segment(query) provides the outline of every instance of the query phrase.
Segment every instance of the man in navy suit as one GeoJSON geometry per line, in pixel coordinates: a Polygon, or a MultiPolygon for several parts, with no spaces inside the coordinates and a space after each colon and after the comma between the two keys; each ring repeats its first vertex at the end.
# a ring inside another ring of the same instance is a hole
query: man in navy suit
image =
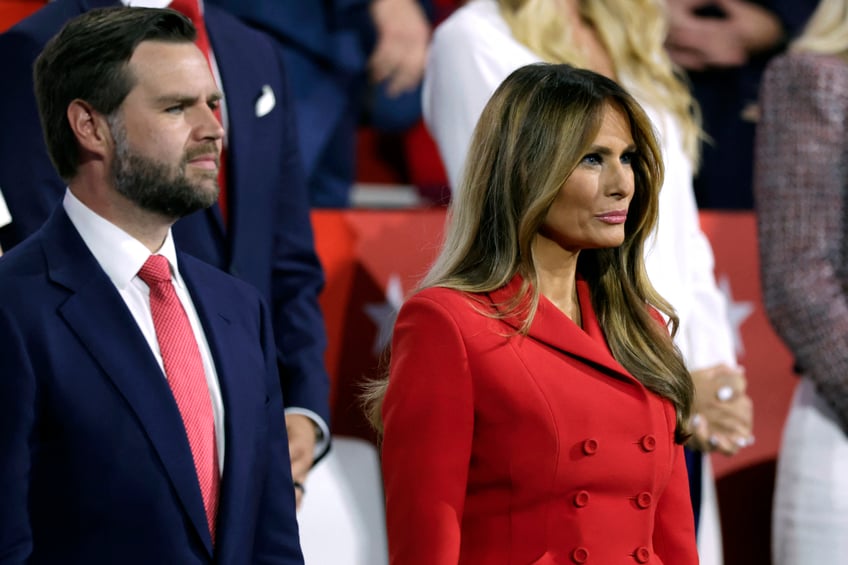
{"type": "MultiPolygon", "coordinates": [[[[329,447],[329,382],[323,359],[326,337],[317,297],[323,285],[323,273],[314,250],[307,191],[298,147],[293,105],[279,54],[268,37],[213,6],[201,6],[224,99],[222,106],[225,121],[227,220],[225,224],[218,204],[185,217],[172,228],[177,248],[256,286],[271,308],[286,414],[294,478],[301,485],[313,461],[329,447]]],[[[32,85],[32,63],[44,44],[69,19],[97,7],[122,5],[115,0],[55,0],[0,36],[0,147],[0,186],[14,221],[0,230],[0,245],[7,251],[41,226],[62,197],[66,184],[51,167],[39,125],[32,85]]],[[[169,0],[128,0],[124,3],[166,6],[169,0]]]]}
{"type": "Polygon", "coordinates": [[[0,259],[0,501],[0,563],[152,563],[302,564],[276,356],[269,313],[256,289],[175,249],[170,227],[178,218],[214,203],[218,193],[217,174],[224,130],[213,113],[222,97],[202,52],[193,43],[195,29],[187,18],[170,10],[117,8],[91,11],[71,21],[45,48],[35,64],[35,80],[39,109],[51,158],[68,185],[64,199],[41,229],[0,259]],[[163,339],[153,286],[143,272],[153,256],[160,261],[184,322],[179,339],[193,343],[174,357],[163,339]],[[206,461],[218,477],[204,485],[191,422],[211,432],[206,461]],[[178,389],[181,374],[170,361],[197,358],[192,396],[178,389]],[[186,414],[186,402],[208,408],[205,420],[186,414]]]}

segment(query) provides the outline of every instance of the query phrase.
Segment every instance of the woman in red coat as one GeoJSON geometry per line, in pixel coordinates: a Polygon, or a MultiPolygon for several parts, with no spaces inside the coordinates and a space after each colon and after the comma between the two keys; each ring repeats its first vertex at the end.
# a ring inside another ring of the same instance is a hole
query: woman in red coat
{"type": "Polygon", "coordinates": [[[382,450],[390,557],[392,565],[639,563],[685,565],[697,563],[694,523],[682,450],[693,392],[691,379],[671,341],[660,311],[674,328],[677,321],[671,308],[654,290],[645,274],[642,247],[657,219],[657,201],[664,168],[650,122],[635,100],[612,80],[564,65],[537,64],[518,69],[500,86],[484,110],[472,140],[464,184],[452,206],[450,223],[442,252],[418,292],[403,305],[394,330],[388,386],[376,393],[384,430],[382,450]]]}

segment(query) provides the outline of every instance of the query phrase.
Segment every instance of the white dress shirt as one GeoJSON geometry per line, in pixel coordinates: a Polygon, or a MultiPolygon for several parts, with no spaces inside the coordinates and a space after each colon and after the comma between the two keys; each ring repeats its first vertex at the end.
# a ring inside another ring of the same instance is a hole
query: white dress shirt
{"type": "MultiPolygon", "coordinates": [[[[139,271],[151,253],[142,243],[94,212],[74,196],[70,190],[66,190],[63,202],[64,209],[86,245],[119,292],[145,338],[163,373],[153,377],[166,379],[164,367],[150,307],[148,285],[137,276],[139,271]]],[[[179,272],[176,253],[170,229],[164,243],[156,253],[165,257],[171,268],[173,286],[190,322],[200,353],[212,405],[219,462],[219,471],[223,473],[225,456],[224,407],[217,373],[205,334],[187,288],[179,272]]]]}

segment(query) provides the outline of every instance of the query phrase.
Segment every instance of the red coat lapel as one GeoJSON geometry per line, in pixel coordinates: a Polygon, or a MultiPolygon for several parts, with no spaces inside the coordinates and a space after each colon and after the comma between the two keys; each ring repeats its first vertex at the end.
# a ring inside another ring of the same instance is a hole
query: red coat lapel
{"type": "MultiPolygon", "coordinates": [[[[583,327],[577,325],[544,296],[540,297],[539,306],[528,333],[529,337],[574,357],[578,357],[590,363],[600,366],[632,381],[637,380],[615,360],[610,351],[592,306],[589,286],[586,281],[578,277],[577,288],[581,311],[583,327]]],[[[521,275],[515,275],[507,285],[488,294],[496,309],[503,311],[513,298],[520,290],[522,282],[521,275]]],[[[510,326],[517,329],[521,327],[522,321],[518,316],[509,316],[503,319],[510,326]]]]}

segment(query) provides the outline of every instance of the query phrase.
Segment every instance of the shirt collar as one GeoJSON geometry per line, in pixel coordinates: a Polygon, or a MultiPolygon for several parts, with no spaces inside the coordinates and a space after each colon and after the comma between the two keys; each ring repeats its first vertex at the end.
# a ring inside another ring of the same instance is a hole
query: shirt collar
{"type": "MultiPolygon", "coordinates": [[[[168,8],[172,0],[120,0],[124,6],[154,8],[168,8]]],[[[199,4],[202,14],[204,10],[203,0],[199,0],[199,4]]]]}
{"type": "MultiPolygon", "coordinates": [[[[63,206],[68,216],[92,254],[117,288],[121,291],[129,285],[151,253],[142,243],[86,206],[67,188],[63,202],[63,206]]],[[[176,252],[171,230],[169,229],[163,245],[156,252],[168,260],[175,284],[183,286],[183,282],[178,270],[176,252]]]]}

